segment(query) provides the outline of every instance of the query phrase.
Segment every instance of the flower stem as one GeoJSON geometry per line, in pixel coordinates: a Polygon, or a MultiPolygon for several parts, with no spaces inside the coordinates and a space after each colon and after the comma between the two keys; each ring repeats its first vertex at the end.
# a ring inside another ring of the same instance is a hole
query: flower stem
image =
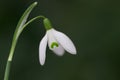
{"type": "Polygon", "coordinates": [[[9,77],[11,66],[12,61],[15,49],[18,39],[23,30],[27,25],[31,23],[35,20],[39,18],[46,18],[43,16],[38,16],[30,20],[26,23],[28,17],[33,8],[37,5],[37,2],[35,2],[29,6],[23,14],[18,23],[15,31],[14,34],[11,47],[7,62],[4,76],[4,80],[8,80],[9,78],[9,77]]]}
{"type": "Polygon", "coordinates": [[[12,59],[14,52],[16,46],[17,40],[16,34],[14,34],[14,35],[11,47],[9,55],[7,62],[6,68],[5,71],[4,80],[8,80],[11,66],[12,60],[12,59]]]}
{"type": "MultiPolygon", "coordinates": [[[[44,16],[38,16],[31,19],[31,20],[28,21],[27,23],[23,25],[23,27],[20,29],[19,33],[16,34],[16,33],[14,34],[13,41],[12,41],[12,45],[11,45],[10,53],[9,53],[9,57],[8,56],[7,65],[6,65],[5,76],[4,76],[4,80],[8,80],[9,77],[10,69],[11,68],[11,63],[12,63],[13,55],[14,55],[15,47],[16,47],[16,44],[20,35],[26,26],[30,24],[31,23],[34,21],[38,19],[43,18],[44,19],[45,18],[44,16]]],[[[16,32],[16,31],[15,32],[16,32]]]]}
{"type": "Polygon", "coordinates": [[[11,63],[11,61],[7,61],[7,63],[5,73],[4,80],[8,80],[10,71],[11,63]]]}
{"type": "Polygon", "coordinates": [[[32,10],[37,4],[37,2],[34,2],[33,4],[29,6],[25,12],[23,14],[18,23],[15,31],[14,34],[11,47],[7,62],[4,76],[4,80],[8,80],[9,78],[9,77],[11,66],[12,61],[15,49],[18,39],[20,35],[26,26],[33,22],[34,21],[38,19],[42,18],[46,20],[47,18],[43,16],[38,16],[33,18],[27,22],[26,22],[29,15],[32,10]]]}
{"type": "Polygon", "coordinates": [[[19,34],[21,33],[26,26],[35,20],[42,18],[45,19],[46,17],[41,15],[36,17],[35,17],[28,21],[21,29],[21,30],[19,34]]]}

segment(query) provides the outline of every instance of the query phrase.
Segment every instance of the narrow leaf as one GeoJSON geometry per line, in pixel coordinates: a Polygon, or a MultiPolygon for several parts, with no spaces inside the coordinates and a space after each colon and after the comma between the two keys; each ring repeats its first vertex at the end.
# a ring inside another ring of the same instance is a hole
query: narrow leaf
{"type": "Polygon", "coordinates": [[[21,30],[21,26],[22,28],[24,24],[25,24],[30,13],[37,4],[37,2],[33,2],[35,3],[31,4],[23,14],[18,23],[16,29],[15,33],[17,36],[18,32],[21,30]]]}

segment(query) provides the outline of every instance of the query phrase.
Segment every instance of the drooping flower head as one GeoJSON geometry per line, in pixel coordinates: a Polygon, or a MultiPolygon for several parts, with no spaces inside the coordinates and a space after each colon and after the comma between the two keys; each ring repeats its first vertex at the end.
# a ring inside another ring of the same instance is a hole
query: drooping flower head
{"type": "Polygon", "coordinates": [[[53,51],[56,55],[61,56],[63,55],[65,51],[66,51],[72,54],[76,54],[76,49],[73,43],[69,37],[63,33],[58,31],[53,28],[52,27],[50,22],[46,17],[43,22],[44,22],[44,25],[46,29],[46,33],[42,40],[40,41],[39,50],[39,56],[40,64],[43,65],[44,65],[46,57],[46,51],[47,43],[49,48],[49,49],[53,51]]]}

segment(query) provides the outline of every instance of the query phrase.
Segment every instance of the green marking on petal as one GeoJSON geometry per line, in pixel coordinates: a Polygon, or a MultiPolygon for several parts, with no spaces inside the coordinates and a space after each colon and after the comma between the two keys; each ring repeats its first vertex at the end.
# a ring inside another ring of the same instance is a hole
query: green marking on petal
{"type": "Polygon", "coordinates": [[[52,42],[51,47],[51,48],[58,47],[60,45],[56,42],[52,42]]]}

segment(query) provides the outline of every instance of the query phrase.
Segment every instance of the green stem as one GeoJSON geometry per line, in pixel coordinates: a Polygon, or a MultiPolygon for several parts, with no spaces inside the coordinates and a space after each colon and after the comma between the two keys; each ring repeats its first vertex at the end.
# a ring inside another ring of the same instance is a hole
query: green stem
{"type": "Polygon", "coordinates": [[[4,80],[8,80],[9,78],[9,76],[11,65],[14,52],[16,46],[17,40],[16,34],[14,34],[14,35],[11,47],[9,55],[7,62],[6,68],[5,71],[4,80]]]}
{"type": "Polygon", "coordinates": [[[7,61],[7,63],[5,73],[4,80],[8,80],[10,71],[11,63],[11,61],[7,61]]]}
{"type": "Polygon", "coordinates": [[[24,25],[21,29],[21,31],[19,33],[20,35],[21,33],[26,26],[32,22],[36,20],[42,18],[44,19],[47,18],[41,15],[40,16],[34,17],[34,18],[30,20],[25,24],[24,25]]]}
{"type": "Polygon", "coordinates": [[[30,20],[25,24],[23,26],[17,34],[16,35],[16,31],[15,30],[15,34],[14,34],[12,43],[9,55],[7,62],[6,69],[5,68],[5,73],[4,80],[8,80],[9,76],[10,70],[11,65],[14,53],[17,42],[20,35],[26,26],[30,24],[32,22],[36,20],[42,18],[46,18],[43,16],[38,16],[30,20]]]}
{"type": "MultiPolygon", "coordinates": [[[[8,80],[9,79],[9,75],[12,61],[15,49],[17,41],[19,37],[21,32],[22,32],[21,29],[24,30],[22,28],[25,24],[30,13],[37,4],[37,2],[35,2],[29,6],[23,14],[18,23],[15,31],[14,34],[11,47],[9,55],[7,62],[5,71],[4,80],[8,80]]],[[[31,20],[30,24],[32,22],[31,20]]],[[[25,28],[27,26],[26,24],[25,28]]],[[[28,22],[28,24],[29,24],[29,23],[28,22]]]]}

